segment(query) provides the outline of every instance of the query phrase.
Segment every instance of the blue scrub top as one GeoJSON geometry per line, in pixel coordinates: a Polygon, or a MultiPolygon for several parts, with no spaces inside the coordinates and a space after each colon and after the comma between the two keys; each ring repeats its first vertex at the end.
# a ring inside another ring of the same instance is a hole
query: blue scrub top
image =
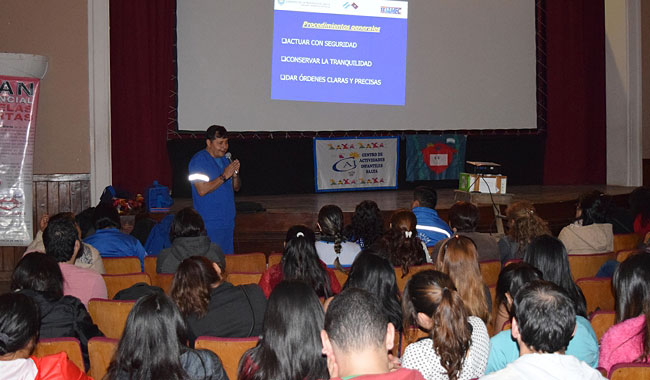
{"type": "MultiPolygon", "coordinates": [[[[207,228],[234,228],[235,222],[235,213],[234,192],[231,177],[226,182],[211,192],[203,196],[199,196],[195,186],[192,185],[193,206],[203,218],[207,228]]],[[[190,176],[198,174],[206,176],[209,182],[219,177],[230,163],[226,157],[214,158],[204,149],[194,155],[189,164],[189,172],[190,176]]]]}

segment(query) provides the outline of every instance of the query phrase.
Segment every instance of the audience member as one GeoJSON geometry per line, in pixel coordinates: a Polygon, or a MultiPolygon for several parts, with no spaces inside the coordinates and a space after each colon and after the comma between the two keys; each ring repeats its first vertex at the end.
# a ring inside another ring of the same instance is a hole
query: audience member
{"type": "Polygon", "coordinates": [[[407,274],[411,266],[425,264],[430,258],[423,243],[418,237],[416,229],[416,217],[411,211],[405,210],[401,210],[396,212],[391,216],[389,230],[372,245],[380,252],[385,252],[389,254],[388,258],[392,265],[402,269],[403,275],[407,274]]]}
{"type": "Polygon", "coordinates": [[[472,379],[483,375],[487,363],[490,341],[486,326],[480,318],[468,315],[462,300],[449,276],[434,270],[418,272],[407,282],[403,298],[404,326],[405,330],[412,326],[417,326],[428,333],[429,337],[418,341],[407,346],[402,356],[402,367],[416,369],[428,380],[443,379],[472,379]]]}
{"type": "MultiPolygon", "coordinates": [[[[489,234],[476,232],[480,218],[480,212],[478,207],[471,203],[461,201],[454,204],[449,210],[449,224],[454,234],[469,237],[475,244],[477,248],[479,262],[491,260],[500,260],[499,251],[496,239],[489,234]]],[[[432,250],[432,259],[435,263],[437,254],[445,240],[441,240],[436,243],[432,250]]]]}
{"type": "Polygon", "coordinates": [[[384,231],[384,225],[383,218],[377,203],[371,200],[365,200],[357,205],[351,219],[351,224],[345,227],[344,234],[348,241],[356,242],[362,249],[369,247],[381,236],[384,231]]]}
{"type": "Polygon", "coordinates": [[[508,230],[507,235],[501,238],[498,243],[499,250],[502,263],[515,259],[521,259],[529,243],[535,238],[541,235],[550,235],[550,231],[546,222],[538,216],[534,206],[529,201],[519,201],[511,204],[506,211],[506,216],[508,220],[508,230]]]}
{"type": "Polygon", "coordinates": [[[171,247],[167,248],[161,250],[156,261],[156,271],[159,273],[174,273],[181,262],[186,259],[192,256],[202,256],[220,265],[222,271],[225,267],[225,257],[220,247],[211,241],[207,235],[202,217],[190,206],[179,211],[175,216],[169,233],[169,237],[171,242],[171,247]]]}
{"type": "MultiPolygon", "coordinates": [[[[82,239],[82,232],[75,216],[71,213],[64,212],[64,213],[55,214],[50,218],[48,214],[44,214],[40,219],[39,230],[36,236],[32,242],[27,248],[25,254],[32,252],[38,252],[45,253],[45,248],[43,242],[43,232],[46,228],[49,222],[49,221],[61,218],[67,219],[73,222],[79,234],[79,239],[82,239]]],[[[83,268],[91,269],[100,274],[104,274],[105,270],[99,251],[89,244],[83,242],[79,253],[73,265],[83,268]]]]}
{"type": "Polygon", "coordinates": [[[418,237],[424,242],[427,247],[432,247],[439,241],[448,238],[452,235],[452,231],[449,227],[439,216],[435,208],[437,204],[437,192],[432,187],[426,186],[418,186],[414,191],[413,196],[413,200],[411,205],[412,211],[415,215],[417,219],[417,227],[418,237]]]}
{"type": "Polygon", "coordinates": [[[449,276],[454,283],[469,315],[479,317],[487,325],[489,322],[492,305],[490,292],[488,287],[484,284],[477,258],[477,253],[476,246],[470,238],[463,236],[456,235],[446,240],[438,253],[437,257],[436,268],[449,276]]]}
{"type": "Polygon", "coordinates": [[[578,200],[576,211],[576,221],[562,229],[558,237],[563,243],[566,249],[569,254],[589,254],[607,252],[613,251],[613,226],[608,220],[607,216],[610,198],[598,191],[593,191],[581,195],[578,200]]]}
{"type": "Polygon", "coordinates": [[[381,303],[372,295],[363,289],[351,288],[345,290],[332,301],[325,315],[324,331],[321,332],[323,351],[327,358],[327,367],[331,379],[348,379],[358,377],[367,380],[373,379],[422,380],[422,376],[418,371],[404,368],[391,371],[395,365],[387,353],[393,348],[395,332],[395,328],[388,320],[381,307],[381,303]]]}
{"type": "MultiPolygon", "coordinates": [[[[513,315],[513,300],[518,290],[530,282],[542,280],[542,273],[536,268],[525,262],[518,262],[504,267],[500,274],[497,286],[497,306],[504,307],[508,314],[507,318],[510,322],[513,315]]],[[[569,342],[565,354],[571,355],[593,367],[597,365],[598,355],[598,344],[596,336],[589,321],[583,317],[577,315],[575,333],[569,342]]],[[[499,332],[490,339],[490,353],[486,373],[490,373],[505,368],[507,364],[515,361],[520,355],[519,346],[512,339],[511,329],[499,332]]],[[[503,324],[499,315],[497,319],[496,329],[500,329],[503,324]]]]}
{"type": "Polygon", "coordinates": [[[563,288],[573,301],[577,315],[586,317],[586,302],[583,293],[573,280],[569,264],[567,251],[560,240],[549,235],[544,235],[536,238],[529,244],[522,260],[541,270],[544,280],[551,282],[563,288]]]}
{"type": "Polygon", "coordinates": [[[58,262],[61,271],[63,275],[63,294],[77,297],[86,307],[88,302],[92,298],[107,298],[107,291],[105,283],[101,275],[93,270],[78,267],[74,265],[77,256],[82,246],[77,229],[72,221],[66,218],[60,218],[49,222],[43,234],[43,241],[46,254],[58,262]]]}
{"type": "Polygon", "coordinates": [[[200,336],[235,337],[247,337],[260,335],[262,328],[262,323],[266,306],[266,298],[258,285],[254,284],[235,286],[228,282],[223,280],[221,268],[217,264],[202,256],[193,256],[184,260],[179,266],[173,280],[170,293],[172,298],[176,303],[185,319],[188,327],[188,337],[192,346],[195,339],[200,336]]]}
{"type": "Polygon", "coordinates": [[[86,369],[89,369],[88,342],[90,338],[103,335],[91,318],[83,304],[75,297],[63,295],[63,276],[56,261],[49,256],[34,252],[28,254],[20,260],[12,274],[11,289],[29,297],[38,305],[40,312],[40,338],[73,337],[79,339],[86,369]]]}
{"type": "Polygon", "coordinates": [[[402,312],[399,291],[397,284],[394,268],[388,260],[378,255],[371,249],[364,249],[356,258],[349,271],[347,280],[342,289],[357,288],[365,290],[376,296],[382,305],[382,309],[389,321],[394,325],[396,329],[402,330],[402,312]]]}
{"type": "Polygon", "coordinates": [[[114,355],[110,363],[105,379],[112,380],[138,379],[143,380],[166,379],[227,380],[228,378],[217,355],[209,351],[189,349],[186,345],[186,326],[180,313],[173,301],[163,294],[152,294],[141,298],[137,301],[127,318],[125,328],[114,355]]]}
{"type": "Polygon", "coordinates": [[[39,310],[35,303],[26,295],[18,293],[8,293],[0,295],[0,380],[13,380],[17,379],[24,380],[49,379],[91,380],[93,379],[85,375],[84,371],[78,368],[69,360],[64,352],[52,355],[43,356],[38,358],[31,356],[39,337],[39,310]]]}
{"type": "Polygon", "coordinates": [[[95,208],[94,207],[90,207],[77,214],[75,217],[77,224],[80,228],[81,234],[81,238],[82,240],[91,235],[95,233],[94,221],[93,217],[95,208]]]}
{"type": "Polygon", "coordinates": [[[328,378],[327,363],[322,354],[322,344],[320,338],[320,332],[324,324],[324,316],[322,307],[317,296],[311,287],[301,281],[283,281],[275,287],[270,296],[266,313],[264,319],[262,335],[256,347],[246,352],[240,361],[238,380],[245,380],[288,379],[315,380],[328,378]]]}
{"type": "Polygon", "coordinates": [[[629,198],[629,202],[631,211],[634,216],[633,227],[633,231],[641,236],[645,236],[650,230],[650,189],[643,187],[639,187],[630,193],[629,198]]]}
{"type": "Polygon", "coordinates": [[[117,210],[109,204],[100,203],[94,210],[94,224],[96,231],[94,234],[86,238],[85,242],[95,247],[103,258],[116,257],[135,256],[139,258],[141,262],[141,270],[144,271],[144,259],[146,253],[140,241],[134,237],[126,234],[120,231],[121,226],[119,216],[117,210]]]}
{"type": "Polygon", "coordinates": [[[333,268],[349,267],[352,263],[357,254],[361,251],[360,245],[354,242],[346,241],[343,235],[343,212],[337,205],[326,205],[319,210],[317,227],[320,232],[320,237],[316,244],[316,249],[319,257],[328,267],[333,268]]]}
{"type": "Polygon", "coordinates": [[[319,297],[329,297],[340,292],[341,287],[333,271],[324,264],[318,257],[315,246],[315,236],[313,231],[305,226],[296,225],[290,228],[287,233],[281,263],[272,266],[263,273],[259,283],[267,298],[275,286],[283,280],[301,280],[309,284],[315,290],[319,297]]]}
{"type": "Polygon", "coordinates": [[[605,369],[609,372],[612,366],[618,363],[637,362],[648,362],[650,351],[650,254],[643,252],[630,257],[619,265],[613,276],[613,286],[616,302],[616,324],[609,329],[602,337],[599,361],[599,366],[605,369]]]}
{"type": "Polygon", "coordinates": [[[536,281],[526,285],[516,293],[513,304],[512,337],[516,340],[519,347],[520,357],[499,371],[485,376],[480,379],[526,379],[530,380],[545,379],[603,379],[601,373],[573,356],[564,354],[576,328],[576,314],[573,300],[569,297],[563,289],[554,284],[540,281],[536,281]]]}

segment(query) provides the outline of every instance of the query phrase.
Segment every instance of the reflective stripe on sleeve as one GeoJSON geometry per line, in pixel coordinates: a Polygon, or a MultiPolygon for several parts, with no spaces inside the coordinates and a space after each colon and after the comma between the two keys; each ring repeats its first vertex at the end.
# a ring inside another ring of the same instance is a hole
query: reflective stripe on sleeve
{"type": "Polygon", "coordinates": [[[195,181],[209,182],[210,179],[209,178],[207,175],[199,173],[193,173],[195,174],[190,174],[188,178],[190,182],[195,181]]]}
{"type": "Polygon", "coordinates": [[[450,233],[445,230],[444,229],[432,226],[416,225],[416,230],[422,230],[431,231],[443,234],[449,238],[451,236],[450,233]]]}

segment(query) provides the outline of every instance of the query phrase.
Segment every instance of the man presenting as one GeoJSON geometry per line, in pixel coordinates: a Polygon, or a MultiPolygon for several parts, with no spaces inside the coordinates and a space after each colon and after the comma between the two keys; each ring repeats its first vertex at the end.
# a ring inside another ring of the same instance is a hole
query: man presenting
{"type": "Polygon", "coordinates": [[[229,147],[226,129],[222,126],[211,125],[206,132],[206,148],[200,151],[193,156],[189,164],[189,179],[192,185],[193,206],[202,217],[210,240],[219,245],[225,254],[234,254],[233,241],[233,236],[235,221],[234,191],[238,191],[242,185],[239,176],[240,162],[236,160],[232,161],[226,156],[229,147]]]}

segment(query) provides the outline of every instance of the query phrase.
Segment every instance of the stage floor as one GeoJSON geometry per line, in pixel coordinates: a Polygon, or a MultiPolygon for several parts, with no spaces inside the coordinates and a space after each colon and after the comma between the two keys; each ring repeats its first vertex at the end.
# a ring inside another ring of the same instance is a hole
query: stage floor
{"type": "MultiPolygon", "coordinates": [[[[267,213],[317,213],[322,206],[330,204],[338,205],[345,212],[353,212],[357,204],[364,200],[372,200],[376,202],[381,210],[390,211],[402,208],[409,208],[412,200],[412,190],[391,190],[383,191],[332,192],[328,193],[275,195],[267,196],[242,196],[236,195],[236,201],[243,201],[258,202],[265,208],[267,213]]],[[[581,193],[596,189],[611,195],[622,195],[630,193],[635,187],[596,185],[574,186],[539,186],[512,186],[508,188],[509,194],[513,194],[513,200],[528,200],[535,204],[556,203],[576,200],[581,193]]],[[[454,203],[454,189],[438,189],[438,209],[449,209],[454,203]]],[[[192,200],[187,198],[174,199],[173,212],[192,205],[192,200]]]]}

